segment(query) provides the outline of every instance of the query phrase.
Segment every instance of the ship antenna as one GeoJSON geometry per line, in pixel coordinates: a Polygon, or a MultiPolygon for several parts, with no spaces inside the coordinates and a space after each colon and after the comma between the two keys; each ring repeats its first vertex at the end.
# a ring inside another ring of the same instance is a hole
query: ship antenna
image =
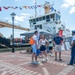
{"type": "Polygon", "coordinates": [[[54,6],[54,2],[53,0],[53,4],[54,6]]]}
{"type": "Polygon", "coordinates": [[[53,7],[54,6],[54,2],[53,0],[53,4],[50,5],[50,7],[53,7]]]}
{"type": "Polygon", "coordinates": [[[52,5],[53,7],[54,5],[54,0],[52,5]]]}
{"type": "Polygon", "coordinates": [[[37,11],[36,8],[37,10],[36,4],[37,4],[36,0],[35,1],[35,16],[36,18],[37,11]]]}

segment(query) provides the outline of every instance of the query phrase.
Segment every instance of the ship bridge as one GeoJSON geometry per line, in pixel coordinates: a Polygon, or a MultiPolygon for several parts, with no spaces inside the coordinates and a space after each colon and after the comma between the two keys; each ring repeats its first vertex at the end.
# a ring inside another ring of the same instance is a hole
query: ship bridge
{"type": "Polygon", "coordinates": [[[31,17],[29,20],[30,26],[30,30],[34,30],[39,28],[40,29],[46,30],[47,31],[53,34],[58,32],[59,28],[61,27],[61,23],[60,19],[61,17],[59,12],[55,11],[52,12],[47,14],[46,14],[36,17],[31,17]]]}

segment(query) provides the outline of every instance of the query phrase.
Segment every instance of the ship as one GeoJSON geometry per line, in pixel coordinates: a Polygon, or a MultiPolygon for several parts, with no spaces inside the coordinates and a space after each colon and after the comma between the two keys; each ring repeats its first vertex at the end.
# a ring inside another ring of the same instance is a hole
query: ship
{"type": "Polygon", "coordinates": [[[30,36],[35,32],[33,31],[37,30],[41,33],[39,34],[50,35],[55,36],[56,34],[56,33],[60,32],[60,36],[61,34],[63,38],[66,38],[71,37],[71,32],[68,28],[67,30],[65,24],[61,22],[61,13],[53,8],[53,7],[54,6],[49,4],[51,3],[46,1],[43,6],[45,14],[44,15],[34,16],[30,17],[29,20],[30,27],[30,31],[24,32],[26,33],[21,33],[20,36],[30,36]]]}

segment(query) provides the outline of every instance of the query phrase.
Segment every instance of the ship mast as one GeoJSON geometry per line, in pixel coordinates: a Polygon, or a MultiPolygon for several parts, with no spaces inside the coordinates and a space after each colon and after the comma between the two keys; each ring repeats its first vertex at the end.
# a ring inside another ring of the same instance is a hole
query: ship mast
{"type": "Polygon", "coordinates": [[[37,14],[37,11],[36,8],[37,10],[36,3],[37,5],[36,0],[35,1],[35,18],[37,14]]]}

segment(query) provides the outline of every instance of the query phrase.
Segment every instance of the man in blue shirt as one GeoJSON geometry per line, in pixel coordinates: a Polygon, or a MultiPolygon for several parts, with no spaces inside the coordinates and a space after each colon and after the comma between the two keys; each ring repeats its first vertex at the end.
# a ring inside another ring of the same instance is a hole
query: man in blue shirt
{"type": "Polygon", "coordinates": [[[54,37],[53,42],[54,40],[55,50],[55,60],[57,60],[57,52],[59,52],[59,60],[62,61],[61,56],[61,47],[63,39],[62,36],[61,38],[57,32],[56,37],[54,37]]]}

